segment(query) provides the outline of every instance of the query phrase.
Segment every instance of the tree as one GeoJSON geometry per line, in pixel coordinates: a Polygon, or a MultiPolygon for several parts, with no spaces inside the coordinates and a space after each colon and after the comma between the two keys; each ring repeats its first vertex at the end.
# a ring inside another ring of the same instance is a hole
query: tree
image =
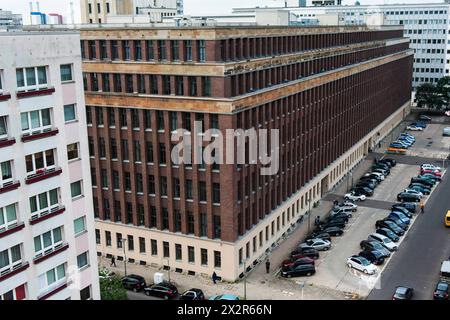
{"type": "Polygon", "coordinates": [[[121,279],[117,276],[110,277],[100,277],[100,286],[101,300],[128,300],[127,293],[122,284],[121,279]]]}
{"type": "Polygon", "coordinates": [[[431,83],[423,83],[417,88],[416,93],[416,99],[419,108],[426,107],[433,109],[441,109],[444,104],[445,104],[443,96],[439,88],[431,83]]]}
{"type": "Polygon", "coordinates": [[[449,104],[450,100],[450,78],[449,76],[445,76],[438,80],[436,87],[437,87],[437,90],[441,95],[446,105],[449,104]]]}

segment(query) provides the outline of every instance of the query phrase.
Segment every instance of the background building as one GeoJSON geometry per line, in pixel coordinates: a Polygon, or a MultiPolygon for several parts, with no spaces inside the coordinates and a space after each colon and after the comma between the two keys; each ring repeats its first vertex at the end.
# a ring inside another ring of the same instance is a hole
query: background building
{"type": "MultiPolygon", "coordinates": [[[[323,19],[323,15],[337,15],[332,21],[337,19],[346,25],[404,25],[404,36],[410,38],[411,46],[415,51],[413,71],[413,89],[425,82],[437,82],[441,77],[450,75],[450,40],[449,23],[450,5],[448,1],[443,3],[405,4],[367,5],[356,5],[313,7],[291,7],[287,9],[298,17],[305,24],[314,24],[323,19]]],[[[274,10],[274,8],[234,8],[233,14],[249,14],[266,10],[274,10]]]]}
{"type": "Polygon", "coordinates": [[[231,25],[219,27],[157,28],[104,25],[85,27],[81,30],[84,79],[98,252],[103,256],[124,259],[124,250],[130,263],[155,265],[186,273],[211,275],[214,270],[226,280],[236,280],[244,269],[264,257],[281,237],[327,192],[385,136],[409,113],[413,54],[400,26],[369,28],[363,26],[341,27],[246,27],[231,25]],[[171,163],[171,132],[179,127],[193,131],[195,121],[202,122],[204,130],[211,129],[257,128],[280,129],[280,171],[272,176],[260,176],[261,165],[206,164],[177,166],[171,163]]]}
{"type": "Polygon", "coordinates": [[[0,9],[0,30],[3,29],[9,29],[20,28],[22,25],[22,15],[18,14],[14,14],[10,11],[7,11],[0,9]]]}
{"type": "Polygon", "coordinates": [[[99,299],[99,289],[92,206],[92,192],[89,170],[89,162],[79,42],[79,33],[69,32],[49,33],[41,31],[37,33],[25,32],[4,32],[0,34],[0,113],[0,299],[41,299],[99,299]]]}

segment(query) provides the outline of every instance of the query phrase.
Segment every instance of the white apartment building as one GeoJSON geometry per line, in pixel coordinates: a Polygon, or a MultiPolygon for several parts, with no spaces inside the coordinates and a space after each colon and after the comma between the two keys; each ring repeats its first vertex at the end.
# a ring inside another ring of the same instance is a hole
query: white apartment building
{"type": "MultiPolygon", "coordinates": [[[[356,5],[296,7],[283,8],[297,15],[299,20],[307,18],[313,18],[325,14],[329,15],[335,14],[342,18],[345,25],[376,24],[380,23],[380,13],[383,17],[381,23],[388,25],[404,25],[404,35],[410,38],[410,47],[415,50],[413,77],[413,88],[425,82],[437,82],[441,77],[450,75],[450,29],[449,25],[450,5],[448,1],[440,3],[406,4],[366,5],[356,5]]],[[[275,8],[235,8],[232,13],[241,14],[264,10],[271,10],[275,8]]]]}
{"type": "Polygon", "coordinates": [[[28,300],[99,299],[98,269],[96,253],[88,145],[81,64],[80,37],[77,32],[42,32],[0,32],[0,143],[0,300],[28,300]]]}

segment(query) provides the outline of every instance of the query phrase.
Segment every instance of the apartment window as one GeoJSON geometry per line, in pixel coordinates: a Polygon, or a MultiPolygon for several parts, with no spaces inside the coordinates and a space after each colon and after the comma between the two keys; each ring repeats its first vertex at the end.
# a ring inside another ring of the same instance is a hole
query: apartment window
{"type": "Polygon", "coordinates": [[[191,131],[191,120],[190,113],[184,112],[183,115],[183,126],[185,130],[190,131],[191,131]]]}
{"type": "Polygon", "coordinates": [[[95,168],[92,168],[91,166],[91,182],[93,187],[96,187],[97,185],[96,172],[95,168]]]}
{"type": "Polygon", "coordinates": [[[178,127],[177,122],[177,113],[175,112],[171,112],[169,113],[170,117],[170,130],[172,131],[176,131],[178,127]]]}
{"type": "Polygon", "coordinates": [[[111,246],[111,232],[109,231],[105,231],[106,246],[111,246]]]}
{"type": "Polygon", "coordinates": [[[110,5],[107,1],[106,6],[106,12],[109,13],[110,13],[110,5]]]}
{"type": "Polygon", "coordinates": [[[202,95],[205,97],[210,97],[211,95],[211,81],[209,77],[202,77],[202,95]]]}
{"type": "Polygon", "coordinates": [[[200,236],[202,237],[206,237],[207,235],[207,218],[206,213],[200,213],[200,236]]]}
{"type": "Polygon", "coordinates": [[[147,163],[153,163],[154,159],[153,158],[153,146],[152,142],[147,141],[146,144],[146,151],[147,163]]]}
{"type": "Polygon", "coordinates": [[[64,281],[66,277],[65,264],[62,264],[44,273],[39,276],[39,284],[40,290],[45,292],[49,288],[55,286],[56,286],[64,281]]]}
{"type": "Polygon", "coordinates": [[[78,235],[86,231],[86,221],[85,216],[79,218],[74,220],[74,231],[75,235],[78,235]]]}
{"type": "Polygon", "coordinates": [[[100,3],[97,3],[97,12],[100,13],[101,13],[101,7],[100,3]]]}
{"type": "Polygon", "coordinates": [[[163,176],[160,177],[161,183],[161,196],[167,196],[167,177],[163,176]]]}
{"type": "Polygon", "coordinates": [[[206,182],[202,181],[200,181],[199,184],[199,200],[203,202],[206,202],[207,198],[206,187],[206,182]]]}
{"type": "Polygon", "coordinates": [[[207,266],[208,264],[208,254],[207,249],[201,248],[201,263],[203,266],[207,266]]]}
{"type": "Polygon", "coordinates": [[[94,40],[90,40],[89,42],[88,40],[89,57],[89,59],[96,59],[96,47],[95,42],[94,40]]]}
{"type": "Polygon", "coordinates": [[[130,174],[129,172],[125,172],[125,191],[126,191],[130,192],[131,190],[131,179],[130,174]]]}
{"type": "Polygon", "coordinates": [[[200,62],[204,62],[206,59],[206,47],[205,40],[198,40],[197,45],[198,43],[198,57],[200,62]]]}
{"type": "Polygon", "coordinates": [[[92,125],[92,107],[90,106],[86,106],[86,120],[88,125],[92,125]]]}
{"type": "Polygon", "coordinates": [[[104,124],[104,122],[103,111],[101,107],[95,107],[96,121],[97,126],[103,126],[104,124]]]}
{"type": "Polygon", "coordinates": [[[2,232],[16,225],[17,225],[18,219],[17,220],[16,204],[11,204],[9,205],[4,207],[0,207],[0,232],[2,232]]]}
{"type": "Polygon", "coordinates": [[[140,144],[139,140],[135,140],[133,141],[134,151],[135,161],[137,162],[141,162],[141,151],[140,144]]]}
{"type": "Polygon", "coordinates": [[[145,253],[146,251],[146,249],[145,238],[141,237],[139,237],[139,252],[141,253],[145,253]]]}
{"type": "Polygon", "coordinates": [[[117,40],[111,40],[111,48],[112,60],[117,60],[119,58],[118,49],[118,44],[117,40]]]}
{"type": "Polygon", "coordinates": [[[60,70],[61,80],[62,82],[71,81],[73,80],[72,71],[72,64],[65,64],[60,66],[60,70]]]}
{"type": "Polygon", "coordinates": [[[153,41],[151,40],[146,40],[146,49],[147,47],[146,53],[147,57],[145,58],[148,60],[154,60],[154,56],[153,41]]]}
{"type": "Polygon", "coordinates": [[[218,115],[216,114],[210,114],[210,118],[211,122],[210,127],[213,129],[219,129],[219,124],[218,115]]]}
{"type": "Polygon", "coordinates": [[[124,47],[123,48],[123,52],[124,60],[130,60],[130,41],[128,40],[124,40],[123,43],[124,47]]]}
{"type": "Polygon", "coordinates": [[[214,267],[217,268],[221,268],[221,252],[219,251],[214,251],[214,267]]]}
{"type": "Polygon", "coordinates": [[[62,227],[59,227],[38,236],[34,237],[35,256],[40,257],[52,252],[57,249],[61,246],[63,241],[62,236],[62,227]]]}
{"type": "Polygon", "coordinates": [[[92,4],[90,3],[88,3],[88,10],[89,14],[92,14],[92,4]]]}
{"type": "Polygon", "coordinates": [[[65,122],[68,122],[76,120],[76,111],[75,104],[64,105],[64,118],[65,122]]]}
{"type": "Polygon", "coordinates": [[[190,40],[185,40],[184,43],[185,51],[185,55],[184,60],[187,61],[192,61],[192,41],[190,40]]]}
{"type": "Polygon", "coordinates": [[[91,300],[92,297],[91,292],[91,286],[87,286],[87,287],[81,290],[80,291],[80,300],[91,300]]]}
{"type": "Polygon", "coordinates": [[[164,130],[164,113],[161,111],[157,111],[158,128],[159,132],[160,131],[164,130]]]}
{"type": "Polygon", "coordinates": [[[213,230],[214,232],[213,237],[217,239],[221,238],[221,223],[220,216],[216,215],[213,215],[213,230]]]}
{"type": "Polygon", "coordinates": [[[136,173],[136,192],[140,194],[144,193],[143,192],[143,181],[142,174],[140,173],[136,173]]]}
{"type": "Polygon", "coordinates": [[[122,160],[127,161],[129,160],[128,143],[128,140],[124,139],[121,140],[122,148],[122,160]]]}
{"type": "Polygon", "coordinates": [[[176,260],[182,260],[182,246],[179,244],[175,244],[175,256],[176,260]]]}
{"type": "Polygon", "coordinates": [[[193,246],[188,246],[188,262],[191,263],[195,263],[195,250],[193,246]]]}
{"type": "Polygon", "coordinates": [[[102,76],[102,91],[105,92],[110,92],[110,78],[109,74],[103,73],[102,76]]]}
{"type": "Polygon", "coordinates": [[[139,74],[138,76],[137,74],[137,85],[138,93],[146,93],[145,82],[145,78],[143,74],[139,74]]]}
{"type": "Polygon", "coordinates": [[[179,60],[179,42],[178,40],[175,40],[171,41],[172,56],[172,60],[176,61],[179,60]]]}
{"type": "Polygon", "coordinates": [[[120,233],[116,233],[116,245],[118,249],[121,249],[123,244],[122,238],[122,234],[120,233]]]}
{"type": "Polygon", "coordinates": [[[158,59],[161,60],[166,60],[166,51],[165,40],[158,40],[158,59]]]}
{"type": "Polygon", "coordinates": [[[163,241],[163,257],[166,258],[170,257],[170,252],[169,243],[165,241],[163,241]]]}
{"type": "Polygon", "coordinates": [[[196,77],[188,77],[189,93],[190,96],[197,96],[197,81],[196,77]]]}
{"type": "Polygon", "coordinates": [[[156,256],[158,254],[157,241],[158,240],[151,239],[151,254],[156,256]]]}
{"type": "Polygon", "coordinates": [[[102,60],[106,60],[107,58],[107,47],[106,42],[105,40],[101,40],[99,41],[100,49],[100,57],[102,60]]]}
{"type": "Polygon", "coordinates": [[[144,119],[145,129],[151,129],[152,125],[151,124],[151,110],[144,110],[144,119]]]}
{"type": "Polygon", "coordinates": [[[134,92],[133,83],[133,78],[131,74],[126,74],[125,76],[126,92],[128,93],[132,93],[134,92]]]}
{"type": "Polygon", "coordinates": [[[126,109],[119,109],[119,115],[120,125],[122,128],[126,128],[127,126],[127,118],[126,109]]]}
{"type": "Polygon", "coordinates": [[[28,112],[21,113],[21,122],[22,132],[24,136],[26,136],[40,133],[50,131],[52,130],[52,124],[51,109],[47,108],[28,112]]]}
{"type": "Polygon", "coordinates": [[[82,182],[81,180],[70,184],[71,190],[71,197],[74,198],[78,197],[82,195],[82,182]]]}
{"type": "Polygon", "coordinates": [[[188,180],[190,179],[186,180],[186,199],[192,200],[193,198],[193,185],[192,180],[188,180]]]}
{"type": "Polygon", "coordinates": [[[80,269],[89,265],[88,258],[88,253],[87,251],[77,256],[77,265],[79,269],[80,269]]]}
{"type": "Polygon", "coordinates": [[[100,231],[99,229],[95,229],[96,243],[96,244],[100,244],[101,242],[100,231]]]}
{"type": "Polygon", "coordinates": [[[77,159],[79,159],[78,143],[75,143],[67,145],[67,152],[68,160],[77,159]]]}
{"type": "Polygon", "coordinates": [[[192,212],[190,211],[188,211],[187,214],[187,230],[188,234],[194,234],[195,230],[194,229],[194,216],[192,212]]]}
{"type": "Polygon", "coordinates": [[[130,251],[134,251],[134,237],[132,235],[128,235],[128,242],[127,240],[128,244],[128,250],[130,251]]]}
{"type": "Polygon", "coordinates": [[[150,84],[151,94],[158,94],[158,77],[155,75],[150,75],[150,84]]]}
{"type": "Polygon", "coordinates": [[[2,187],[12,183],[13,179],[12,170],[12,161],[5,161],[0,163],[0,187],[2,187]]]}
{"type": "Polygon", "coordinates": [[[40,152],[26,156],[25,161],[26,159],[26,167],[28,175],[40,174],[55,167],[55,161],[54,150],[45,150],[47,151],[40,152]]]}
{"type": "Polygon", "coordinates": [[[42,67],[20,68],[16,69],[17,85],[17,89],[19,92],[28,91],[32,91],[47,88],[48,84],[47,83],[47,72],[45,66],[40,66],[42,67]]]}
{"type": "Polygon", "coordinates": [[[112,138],[111,140],[110,138],[110,147],[111,157],[113,160],[117,160],[118,155],[117,148],[117,144],[116,139],[112,138]]]}
{"type": "Polygon", "coordinates": [[[157,225],[157,216],[156,207],[152,206],[150,208],[150,228],[155,228],[157,225]]]}
{"type": "Polygon", "coordinates": [[[115,190],[119,190],[120,188],[119,174],[118,171],[114,170],[113,170],[112,174],[113,178],[113,189],[115,190]]]}
{"type": "Polygon", "coordinates": [[[105,169],[101,169],[101,187],[105,189],[109,188],[108,187],[108,179],[107,170],[105,169]]]}
{"type": "Polygon", "coordinates": [[[160,143],[159,146],[159,163],[162,164],[166,164],[166,152],[165,145],[162,143],[160,143]]]}
{"type": "Polygon", "coordinates": [[[2,140],[7,139],[8,135],[7,124],[7,117],[5,116],[0,116],[0,140],[2,140]]]}
{"type": "Polygon", "coordinates": [[[136,40],[135,43],[135,60],[142,60],[142,55],[141,42],[140,40],[136,40]]]}
{"type": "Polygon", "coordinates": [[[121,205],[120,201],[114,201],[114,218],[115,222],[120,222],[121,220],[121,205]]]}
{"type": "Polygon", "coordinates": [[[102,136],[101,138],[100,136],[98,144],[99,148],[99,154],[100,158],[105,158],[106,156],[106,151],[105,140],[102,136]]]}
{"type": "Polygon", "coordinates": [[[155,180],[154,175],[149,175],[148,178],[148,184],[149,194],[154,195],[155,193],[155,180]]]}
{"type": "Polygon", "coordinates": [[[167,208],[162,208],[162,229],[165,230],[169,229],[169,219],[168,212],[167,208]]]}
{"type": "Polygon", "coordinates": [[[218,204],[220,204],[220,184],[216,183],[213,183],[213,203],[218,204]]]}
{"type": "Polygon", "coordinates": [[[175,79],[176,85],[175,89],[176,91],[176,95],[180,95],[180,96],[184,95],[184,84],[183,77],[181,76],[176,76],[175,79]]]}

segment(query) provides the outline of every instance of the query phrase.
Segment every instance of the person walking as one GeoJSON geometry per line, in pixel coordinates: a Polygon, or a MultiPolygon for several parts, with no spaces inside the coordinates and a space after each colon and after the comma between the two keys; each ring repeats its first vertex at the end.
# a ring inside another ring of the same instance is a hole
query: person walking
{"type": "Polygon", "coordinates": [[[317,216],[315,220],[315,225],[318,226],[319,226],[320,222],[320,216],[317,216]]]}
{"type": "Polygon", "coordinates": [[[212,275],[212,279],[214,284],[216,284],[216,283],[218,279],[217,280],[218,277],[215,271],[214,271],[212,275]]]}
{"type": "Polygon", "coordinates": [[[115,256],[112,256],[111,261],[110,267],[111,266],[112,266],[116,267],[115,256]]]}
{"type": "Polygon", "coordinates": [[[421,202],[420,205],[421,213],[423,214],[424,213],[424,209],[425,207],[423,202],[421,202]]]}
{"type": "Polygon", "coordinates": [[[265,264],[266,266],[266,273],[269,274],[270,270],[270,262],[268,259],[265,264]]]}

